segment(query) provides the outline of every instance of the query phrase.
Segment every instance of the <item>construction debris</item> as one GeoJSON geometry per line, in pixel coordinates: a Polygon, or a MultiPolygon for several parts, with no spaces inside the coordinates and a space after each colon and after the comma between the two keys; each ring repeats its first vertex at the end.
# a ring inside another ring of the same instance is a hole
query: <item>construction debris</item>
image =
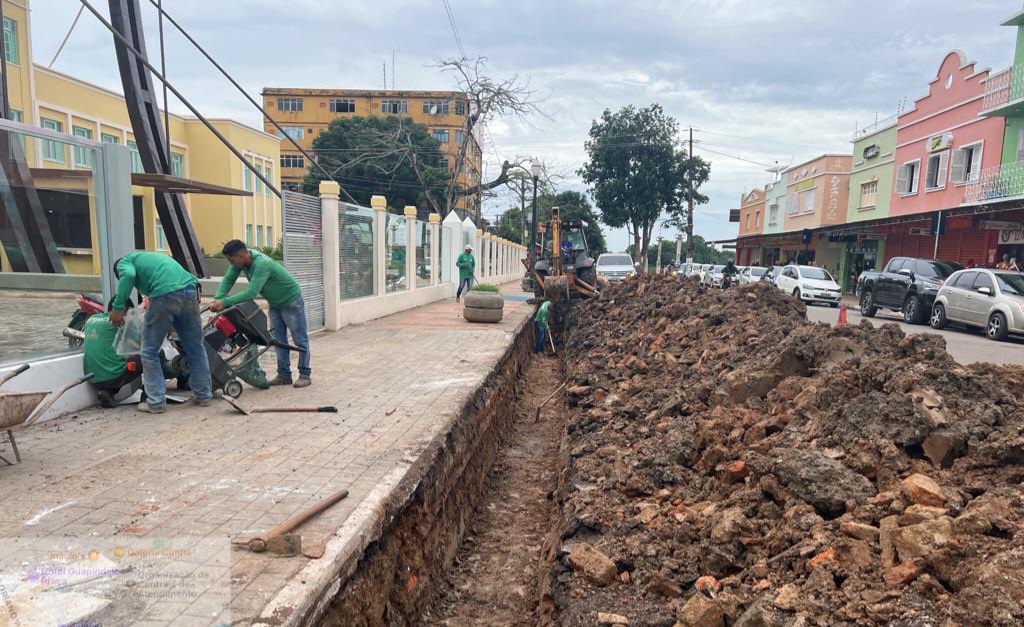
{"type": "Polygon", "coordinates": [[[570,412],[562,445],[563,467],[555,499],[559,511],[546,547],[549,571],[541,591],[546,623],[592,625],[598,612],[614,611],[633,625],[785,626],[792,625],[1021,625],[1024,611],[1024,368],[987,365],[960,366],[946,353],[943,338],[931,334],[905,336],[896,324],[831,327],[807,323],[804,305],[765,283],[724,290],[700,289],[696,281],[664,276],[641,276],[610,288],[602,298],[576,306],[564,350],[570,412]]]}

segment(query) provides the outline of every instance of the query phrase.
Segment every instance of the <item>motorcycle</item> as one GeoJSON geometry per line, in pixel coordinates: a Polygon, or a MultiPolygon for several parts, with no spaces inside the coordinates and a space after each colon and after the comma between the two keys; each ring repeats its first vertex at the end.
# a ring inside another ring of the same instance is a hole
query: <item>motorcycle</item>
{"type": "Polygon", "coordinates": [[[722,281],[722,289],[729,289],[733,285],[734,279],[732,275],[724,274],[722,281]]]}
{"type": "Polygon", "coordinates": [[[77,299],[79,307],[73,315],[71,320],[61,334],[68,338],[68,342],[69,348],[74,349],[81,348],[84,343],[84,330],[85,322],[92,316],[104,312],[106,308],[102,303],[86,294],[81,294],[77,299]]]}

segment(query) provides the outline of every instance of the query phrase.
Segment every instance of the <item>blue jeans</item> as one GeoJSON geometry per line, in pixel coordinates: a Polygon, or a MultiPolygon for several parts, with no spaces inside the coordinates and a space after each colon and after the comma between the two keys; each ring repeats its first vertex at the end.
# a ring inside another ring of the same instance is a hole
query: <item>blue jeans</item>
{"type": "Polygon", "coordinates": [[[203,332],[196,287],[189,287],[152,298],[145,317],[141,354],[143,369],[143,381],[148,403],[153,408],[163,408],[166,402],[165,374],[160,360],[160,347],[171,328],[176,331],[189,371],[189,384],[196,397],[202,399],[212,399],[212,386],[208,358],[203,342],[203,332]]]}
{"type": "Polygon", "coordinates": [[[468,293],[470,290],[472,283],[472,278],[462,278],[459,283],[457,291],[457,298],[460,298],[465,288],[465,292],[468,293]]]}
{"type": "Polygon", "coordinates": [[[534,352],[539,354],[544,352],[545,342],[547,338],[548,328],[544,323],[535,322],[535,333],[536,339],[534,352]]]}
{"type": "MultiPolygon", "coordinates": [[[[299,356],[298,366],[299,376],[308,378],[311,374],[311,362],[306,318],[303,299],[301,295],[290,304],[282,308],[269,307],[269,315],[272,327],[271,332],[274,339],[278,342],[284,344],[288,344],[288,332],[290,331],[293,345],[305,350],[299,356]]],[[[290,350],[276,347],[278,375],[291,378],[290,355],[290,350]]]]}

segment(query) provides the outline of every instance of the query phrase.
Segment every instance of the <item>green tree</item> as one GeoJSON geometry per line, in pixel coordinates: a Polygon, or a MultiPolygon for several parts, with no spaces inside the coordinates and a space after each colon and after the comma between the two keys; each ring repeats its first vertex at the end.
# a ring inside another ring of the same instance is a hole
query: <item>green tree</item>
{"type": "Polygon", "coordinates": [[[614,113],[605,109],[600,119],[593,121],[585,147],[589,159],[578,172],[588,185],[599,209],[602,221],[612,228],[625,227],[632,238],[634,250],[648,250],[654,228],[665,213],[675,217],[684,210],[685,193],[691,180],[695,189],[708,178],[710,165],[697,158],[690,159],[684,151],[677,150],[678,123],[666,115],[660,105],[654,104],[642,109],[627,106],[614,113]],[[690,170],[696,167],[706,168],[702,180],[700,171],[690,176],[690,170]]]}
{"type": "MultiPolygon", "coordinates": [[[[711,264],[722,265],[731,259],[735,260],[735,253],[730,251],[720,251],[707,244],[702,236],[694,235],[694,263],[701,264],[711,264]]],[[[662,267],[675,262],[675,239],[667,239],[663,242],[661,255],[662,267]]],[[[657,244],[651,244],[647,250],[647,263],[650,268],[655,268],[657,261],[657,244]]],[[[626,250],[635,260],[639,260],[635,253],[635,247],[631,245],[626,250]]],[[[683,253],[681,257],[685,256],[685,240],[683,244],[683,253]]],[[[681,258],[681,262],[686,260],[681,258]]]]}
{"type": "MultiPolygon", "coordinates": [[[[335,176],[339,182],[360,205],[369,206],[371,195],[382,195],[386,197],[390,207],[400,209],[406,206],[432,207],[429,196],[438,191],[443,194],[451,179],[451,174],[442,154],[440,145],[431,135],[427,127],[414,123],[411,119],[392,116],[368,117],[340,118],[333,120],[325,131],[314,139],[312,147],[320,164],[335,176]],[[399,144],[407,140],[413,149],[402,148],[399,144]]],[[[316,194],[320,182],[326,178],[318,169],[310,168],[307,172],[303,185],[305,193],[316,194]]]]}

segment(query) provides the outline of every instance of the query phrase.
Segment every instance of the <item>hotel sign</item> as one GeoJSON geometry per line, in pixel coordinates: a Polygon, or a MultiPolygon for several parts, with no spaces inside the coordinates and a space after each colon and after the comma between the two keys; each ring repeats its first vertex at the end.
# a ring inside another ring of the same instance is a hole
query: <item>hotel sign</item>
{"type": "Polygon", "coordinates": [[[1017,244],[1024,243],[1024,227],[1019,228],[1000,230],[998,242],[1000,245],[1017,244]]]}
{"type": "Polygon", "coordinates": [[[980,228],[988,230],[1019,230],[1024,228],[1024,223],[1018,222],[988,220],[982,220],[978,223],[980,228]]]}

